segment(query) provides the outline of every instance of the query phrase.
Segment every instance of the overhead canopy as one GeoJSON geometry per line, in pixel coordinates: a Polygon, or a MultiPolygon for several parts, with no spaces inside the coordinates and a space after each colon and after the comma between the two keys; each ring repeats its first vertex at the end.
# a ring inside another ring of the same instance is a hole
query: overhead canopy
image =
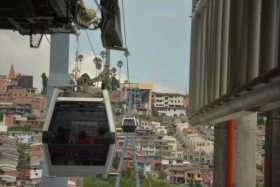
{"type": "Polygon", "coordinates": [[[75,31],[74,24],[78,24],[82,23],[84,26],[89,23],[95,18],[95,12],[87,9],[77,0],[2,0],[0,8],[0,29],[6,29],[19,31],[22,34],[41,34],[64,33],[70,33],[75,31]]]}
{"type": "Polygon", "coordinates": [[[100,3],[102,10],[101,9],[102,15],[101,32],[101,36],[103,45],[105,48],[114,49],[119,49],[123,48],[122,40],[121,23],[120,12],[118,2],[118,0],[101,0],[100,3]]]}

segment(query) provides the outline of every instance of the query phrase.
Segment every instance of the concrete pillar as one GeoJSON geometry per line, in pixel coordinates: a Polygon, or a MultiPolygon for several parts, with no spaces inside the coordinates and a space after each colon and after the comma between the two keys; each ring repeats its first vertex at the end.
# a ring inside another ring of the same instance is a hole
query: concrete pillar
{"type": "Polygon", "coordinates": [[[200,109],[201,106],[200,101],[201,89],[200,85],[201,73],[201,62],[203,54],[202,53],[203,42],[201,37],[203,33],[203,30],[202,18],[199,14],[199,28],[198,33],[197,50],[196,68],[195,74],[196,73],[195,77],[196,89],[196,93],[195,97],[196,99],[195,104],[196,102],[196,108],[197,110],[200,109]]]}
{"type": "Polygon", "coordinates": [[[215,95],[218,85],[217,87],[216,80],[216,76],[220,74],[217,73],[217,53],[216,55],[217,47],[217,41],[218,23],[218,19],[219,5],[218,1],[213,1],[213,14],[212,29],[212,37],[211,35],[212,41],[212,47],[211,52],[212,56],[211,61],[212,66],[211,73],[212,74],[211,81],[211,101],[212,103],[215,99],[216,98],[215,95]]]}
{"type": "Polygon", "coordinates": [[[214,43],[214,37],[213,39],[214,31],[214,23],[215,19],[214,14],[216,10],[214,8],[214,1],[209,1],[209,5],[208,5],[210,10],[209,11],[209,30],[206,32],[209,32],[209,43],[208,47],[209,47],[208,53],[209,57],[208,66],[208,73],[209,77],[207,81],[208,81],[208,103],[210,103],[212,102],[213,94],[213,87],[214,89],[213,82],[213,77],[215,76],[213,72],[214,66],[213,68],[214,64],[213,61],[214,61],[213,57],[214,57],[213,51],[214,43]]]}
{"type": "Polygon", "coordinates": [[[227,93],[228,87],[228,75],[229,53],[229,37],[230,19],[230,0],[224,0],[223,3],[223,10],[222,31],[222,35],[221,54],[221,91],[220,95],[224,95],[227,93]]]}
{"type": "Polygon", "coordinates": [[[201,86],[200,93],[200,102],[201,106],[204,106],[205,102],[204,101],[205,85],[205,61],[206,43],[206,13],[205,8],[202,12],[201,19],[202,24],[202,28],[203,32],[201,37],[202,39],[202,52],[201,67],[201,71],[200,88],[201,86]]]}
{"type": "Polygon", "coordinates": [[[268,0],[266,1],[262,1],[262,5],[261,32],[261,72],[259,73],[264,73],[269,71],[279,65],[278,57],[279,39],[279,30],[280,20],[279,22],[280,16],[279,17],[280,11],[280,1],[278,0],[268,0]]]}
{"type": "Polygon", "coordinates": [[[270,187],[279,187],[280,185],[280,169],[279,171],[280,165],[280,115],[280,111],[278,108],[278,110],[270,112],[267,114],[268,120],[266,126],[266,130],[265,151],[265,186],[270,187]]]}
{"type": "Polygon", "coordinates": [[[202,77],[202,90],[203,94],[201,96],[201,100],[204,107],[206,103],[205,97],[207,90],[207,81],[206,83],[207,71],[206,64],[207,58],[206,60],[207,54],[207,34],[206,30],[207,26],[207,9],[205,8],[203,12],[203,31],[204,29],[203,38],[204,43],[203,46],[204,46],[203,51],[203,63],[201,71],[203,72],[202,77]]]}
{"type": "Polygon", "coordinates": [[[243,45],[245,44],[244,39],[246,39],[246,37],[243,38],[245,29],[244,26],[244,20],[242,19],[247,19],[244,13],[245,13],[244,8],[244,1],[242,0],[236,0],[229,2],[231,3],[230,26],[230,46],[229,50],[230,50],[229,54],[230,60],[229,59],[230,65],[230,69],[229,73],[230,81],[228,85],[230,90],[229,89],[230,92],[239,87],[245,82],[246,68],[246,61],[244,60],[244,56],[245,54],[243,50],[245,49],[243,45]]]}
{"type": "Polygon", "coordinates": [[[208,104],[210,103],[209,99],[210,93],[210,81],[208,80],[212,80],[210,78],[211,73],[210,64],[210,57],[211,59],[210,53],[211,45],[210,47],[211,39],[211,31],[210,33],[211,25],[211,1],[207,1],[206,13],[207,15],[207,25],[206,29],[207,33],[206,40],[206,55],[205,53],[206,61],[206,73],[205,82],[206,86],[205,99],[205,103],[208,104]]]}
{"type": "MultiPolygon", "coordinates": [[[[51,38],[50,62],[49,73],[48,87],[47,92],[48,98],[50,98],[52,94],[54,86],[55,87],[60,86],[64,86],[69,83],[68,69],[69,67],[69,34],[54,34],[51,38]]],[[[44,161],[43,166],[43,175],[41,181],[41,186],[44,187],[68,187],[68,182],[67,184],[68,178],[66,177],[57,177],[49,176],[48,174],[47,167],[44,161]]]]}
{"type": "Polygon", "coordinates": [[[256,113],[252,113],[252,114],[236,119],[236,136],[235,140],[236,144],[235,153],[235,176],[234,174],[235,182],[235,186],[240,187],[255,187],[256,185],[256,131],[257,119],[257,115],[256,113]]]}
{"type": "Polygon", "coordinates": [[[216,64],[215,81],[215,90],[214,99],[215,99],[219,98],[220,94],[221,83],[221,55],[222,47],[221,49],[222,43],[222,29],[223,11],[223,0],[218,0],[220,1],[217,1],[217,24],[216,41],[216,64]]]}
{"type": "Polygon", "coordinates": [[[214,134],[215,137],[214,142],[214,180],[213,187],[225,187],[226,185],[226,156],[227,148],[226,150],[227,140],[227,125],[226,123],[223,123],[215,125],[214,134]]]}
{"type": "Polygon", "coordinates": [[[248,36],[248,66],[247,70],[248,74],[248,81],[252,80],[258,76],[259,74],[259,67],[260,47],[260,42],[261,22],[261,10],[262,0],[249,0],[249,4],[252,6],[248,11],[248,33],[250,33],[248,36]]]}
{"type": "Polygon", "coordinates": [[[189,88],[190,96],[190,101],[191,113],[194,113],[196,110],[196,100],[197,94],[196,90],[197,84],[196,79],[197,61],[199,54],[198,45],[199,29],[200,31],[199,25],[200,19],[199,15],[197,16],[192,18],[192,23],[191,42],[191,48],[190,67],[190,90],[189,88]]]}
{"type": "Polygon", "coordinates": [[[69,35],[67,34],[53,34],[51,37],[50,61],[49,71],[49,75],[47,91],[48,98],[52,95],[53,87],[64,86],[68,84],[69,84],[69,35]]]}

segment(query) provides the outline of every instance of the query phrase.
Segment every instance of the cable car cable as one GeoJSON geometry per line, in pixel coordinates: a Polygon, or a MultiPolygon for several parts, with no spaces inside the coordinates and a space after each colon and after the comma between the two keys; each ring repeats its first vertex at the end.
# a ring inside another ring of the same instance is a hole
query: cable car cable
{"type": "Polygon", "coordinates": [[[48,37],[46,36],[48,35],[44,35],[49,45],[50,45],[50,41],[48,37]]]}
{"type": "MultiPolygon", "coordinates": [[[[124,2],[123,0],[122,1],[122,12],[123,16],[122,17],[123,27],[124,33],[123,31],[124,38],[125,48],[128,49],[127,38],[127,33],[126,28],[125,17],[124,2]]],[[[127,65],[127,75],[128,83],[130,83],[130,79],[129,68],[129,63],[128,56],[130,55],[128,50],[126,50],[124,55],[126,59],[127,65]]]]}
{"type": "Polygon", "coordinates": [[[86,35],[87,39],[88,42],[91,50],[94,56],[96,56],[96,52],[93,45],[92,41],[87,30],[85,30],[86,35]]]}

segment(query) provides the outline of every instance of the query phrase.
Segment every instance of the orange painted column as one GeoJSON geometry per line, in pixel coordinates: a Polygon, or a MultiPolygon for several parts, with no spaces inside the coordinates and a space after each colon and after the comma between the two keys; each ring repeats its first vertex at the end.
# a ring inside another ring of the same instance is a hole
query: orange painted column
{"type": "Polygon", "coordinates": [[[233,187],[234,169],[234,136],[235,124],[235,120],[229,120],[227,123],[227,157],[226,164],[227,162],[226,177],[226,187],[233,187]]]}

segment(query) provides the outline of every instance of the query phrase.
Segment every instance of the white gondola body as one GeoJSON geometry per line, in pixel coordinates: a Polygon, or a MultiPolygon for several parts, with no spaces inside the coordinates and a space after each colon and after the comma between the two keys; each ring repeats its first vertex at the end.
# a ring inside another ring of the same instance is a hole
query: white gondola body
{"type": "Polygon", "coordinates": [[[100,144],[92,143],[82,145],[80,142],[76,143],[70,143],[70,141],[77,141],[77,133],[73,135],[73,133],[83,129],[83,132],[87,133],[90,137],[94,132],[93,130],[98,123],[90,121],[83,121],[83,117],[87,118],[86,114],[90,116],[90,112],[86,111],[85,107],[81,107],[81,113],[77,113],[79,117],[78,121],[73,120],[74,112],[68,111],[72,116],[64,116],[70,120],[66,121],[72,124],[63,124],[62,127],[68,128],[70,132],[66,143],[60,144],[49,142],[47,137],[45,141],[43,136],[43,149],[48,172],[50,176],[61,176],[65,177],[70,176],[101,176],[106,177],[111,169],[113,159],[115,152],[115,127],[110,99],[107,90],[103,90],[103,98],[60,97],[58,97],[59,93],[56,89],[53,95],[49,107],[43,130],[43,133],[53,132],[52,128],[60,128],[53,125],[61,125],[54,122],[57,118],[61,119],[63,115],[58,116],[58,111],[55,115],[56,110],[62,105],[69,103],[82,106],[85,102],[88,106],[95,105],[100,106],[104,108],[103,116],[107,126],[106,134],[110,134],[110,142],[100,144]],[[101,159],[105,159],[102,161],[96,161],[95,156],[101,159]],[[82,126],[84,122],[86,127],[82,126]],[[68,125],[72,125],[69,128],[68,125]],[[76,127],[75,123],[78,124],[76,127]]]}

